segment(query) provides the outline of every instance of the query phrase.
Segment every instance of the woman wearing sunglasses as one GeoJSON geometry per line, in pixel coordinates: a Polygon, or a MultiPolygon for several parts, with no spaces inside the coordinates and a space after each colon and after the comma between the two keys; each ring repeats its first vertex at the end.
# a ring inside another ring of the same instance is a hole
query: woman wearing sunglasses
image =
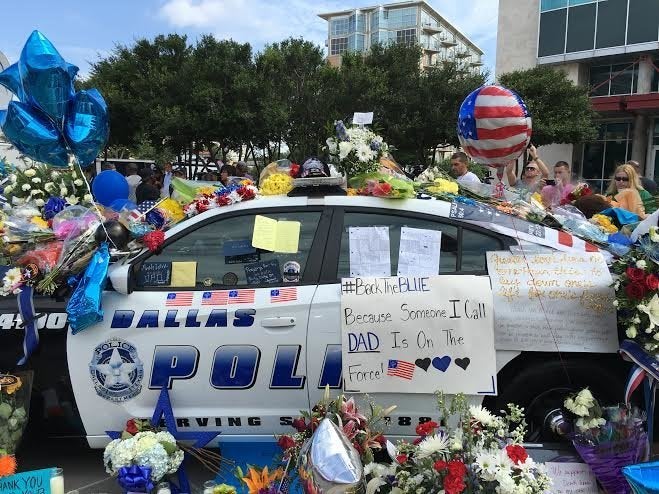
{"type": "Polygon", "coordinates": [[[642,219],[646,218],[646,213],[643,204],[641,191],[647,193],[642,187],[640,181],[639,176],[631,165],[625,164],[617,167],[612,177],[612,179],[606,192],[607,197],[611,200],[612,206],[625,209],[637,215],[642,219]]]}

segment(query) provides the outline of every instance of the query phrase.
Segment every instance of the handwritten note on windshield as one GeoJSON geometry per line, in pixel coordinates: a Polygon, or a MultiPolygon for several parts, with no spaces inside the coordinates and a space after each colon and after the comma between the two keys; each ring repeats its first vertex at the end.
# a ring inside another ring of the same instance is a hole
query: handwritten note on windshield
{"type": "Polygon", "coordinates": [[[398,275],[437,275],[439,270],[441,243],[441,231],[401,227],[398,266],[398,275]]]}
{"type": "Polygon", "coordinates": [[[365,276],[391,276],[391,268],[389,229],[387,226],[377,226],[375,227],[349,227],[349,234],[350,266],[350,277],[365,276]]]}
{"type": "Polygon", "coordinates": [[[301,223],[297,221],[287,221],[283,220],[279,221],[258,214],[255,218],[252,239],[252,246],[254,247],[273,252],[288,253],[296,253],[298,252],[301,223]]]}

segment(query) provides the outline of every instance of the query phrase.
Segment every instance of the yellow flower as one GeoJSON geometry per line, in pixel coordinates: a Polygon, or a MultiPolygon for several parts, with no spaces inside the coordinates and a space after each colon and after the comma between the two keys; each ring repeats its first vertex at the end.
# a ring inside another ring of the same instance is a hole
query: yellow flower
{"type": "Polygon", "coordinates": [[[260,192],[264,195],[282,195],[286,194],[293,189],[293,179],[288,174],[278,173],[271,175],[262,182],[260,192]]]}
{"type": "Polygon", "coordinates": [[[164,211],[170,219],[171,221],[176,222],[180,221],[185,218],[185,213],[184,215],[183,209],[179,203],[174,200],[170,198],[166,198],[159,203],[158,208],[164,211]]]}
{"type": "Polygon", "coordinates": [[[348,188],[347,191],[347,196],[357,196],[358,194],[358,190],[353,188],[348,188]]]}
{"type": "Polygon", "coordinates": [[[434,185],[430,186],[427,190],[432,193],[447,194],[458,194],[459,189],[457,183],[443,178],[439,178],[434,180],[434,185]]]}
{"type": "Polygon", "coordinates": [[[0,390],[6,393],[11,395],[21,388],[22,382],[20,378],[16,376],[10,375],[0,375],[0,390]]]}
{"type": "Polygon", "coordinates": [[[42,228],[48,228],[48,223],[40,217],[36,216],[33,216],[31,220],[32,223],[42,228]]]}
{"type": "Polygon", "coordinates": [[[242,481],[246,483],[249,490],[249,494],[257,494],[261,489],[265,489],[273,482],[283,477],[283,472],[280,468],[269,474],[267,465],[260,473],[255,468],[251,467],[249,469],[249,475],[242,477],[242,481]]]}
{"type": "Polygon", "coordinates": [[[591,218],[591,222],[596,225],[602,230],[606,233],[614,233],[618,232],[618,228],[614,225],[609,217],[605,215],[600,214],[596,214],[591,218]]]}
{"type": "Polygon", "coordinates": [[[212,195],[218,188],[219,187],[207,186],[203,186],[198,188],[197,189],[196,191],[197,195],[212,195]]]}

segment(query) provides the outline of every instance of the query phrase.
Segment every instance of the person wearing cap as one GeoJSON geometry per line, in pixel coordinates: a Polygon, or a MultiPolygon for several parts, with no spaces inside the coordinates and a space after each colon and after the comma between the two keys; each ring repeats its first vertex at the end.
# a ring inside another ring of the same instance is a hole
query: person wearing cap
{"type": "Polygon", "coordinates": [[[236,176],[242,178],[246,179],[253,180],[252,176],[248,174],[248,165],[243,161],[239,161],[236,166],[236,176]]]}

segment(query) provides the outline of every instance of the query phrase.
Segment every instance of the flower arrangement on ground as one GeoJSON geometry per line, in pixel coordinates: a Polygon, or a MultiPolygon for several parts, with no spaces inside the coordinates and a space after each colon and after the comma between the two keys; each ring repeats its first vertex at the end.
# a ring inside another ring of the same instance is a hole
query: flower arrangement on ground
{"type": "Polygon", "coordinates": [[[655,355],[659,354],[659,267],[657,263],[659,251],[659,228],[651,227],[650,232],[639,239],[639,246],[633,249],[625,256],[615,261],[611,267],[612,274],[616,274],[614,284],[616,298],[613,302],[618,311],[618,325],[625,329],[626,336],[640,344],[646,351],[655,355]]]}
{"type": "Polygon", "coordinates": [[[148,483],[152,484],[157,482],[165,476],[176,473],[184,458],[184,452],[179,447],[174,437],[168,431],[159,431],[150,426],[149,421],[132,419],[128,421],[120,439],[113,440],[106,447],[103,454],[104,464],[107,472],[118,475],[118,482],[123,486],[129,476],[140,476],[148,483]]]}
{"type": "Polygon", "coordinates": [[[384,424],[384,418],[390,414],[396,407],[392,406],[385,409],[372,402],[369,403],[369,416],[363,414],[353,398],[347,399],[344,394],[330,400],[328,387],[326,389],[323,400],[314,406],[311,412],[302,411],[301,416],[295,419],[292,425],[297,432],[290,435],[283,435],[278,437],[278,443],[284,452],[284,459],[292,459],[293,465],[297,460],[303,443],[311,437],[323,418],[328,417],[341,428],[360,455],[364,464],[372,462],[374,457],[374,452],[381,450],[386,446],[386,440],[381,429],[384,424]]]}
{"type": "Polygon", "coordinates": [[[4,189],[4,195],[12,205],[20,205],[30,202],[40,208],[44,207],[49,198],[56,197],[71,205],[82,203],[91,203],[92,196],[78,168],[61,169],[55,170],[47,165],[39,163],[31,167],[22,170],[16,169],[9,176],[9,184],[4,189]]]}
{"type": "Polygon", "coordinates": [[[238,478],[244,482],[248,489],[248,494],[279,494],[279,486],[284,476],[284,471],[280,468],[269,472],[267,466],[261,469],[251,466],[248,469],[247,475],[243,473],[239,466],[236,470],[238,478]]]}
{"type": "Polygon", "coordinates": [[[382,138],[370,130],[362,127],[356,127],[346,128],[342,120],[334,122],[335,130],[335,136],[330,137],[326,140],[327,150],[336,165],[338,170],[349,177],[378,171],[380,164],[379,160],[387,154],[389,148],[382,138]]]}
{"type": "Polygon", "coordinates": [[[573,444],[578,453],[587,464],[608,493],[629,493],[631,490],[624,477],[621,470],[624,466],[631,465],[643,459],[649,450],[648,438],[644,428],[646,418],[643,412],[635,408],[623,405],[607,407],[601,407],[599,403],[587,388],[567,397],[564,402],[565,416],[573,427],[573,444]]]}
{"type": "Polygon", "coordinates": [[[23,431],[28,419],[27,412],[29,406],[28,399],[30,391],[30,387],[29,383],[25,386],[22,378],[16,375],[0,374],[0,449],[6,455],[10,455],[14,454],[19,444],[22,437],[23,431]]]}
{"type": "Polygon", "coordinates": [[[367,493],[418,494],[441,492],[448,494],[473,493],[478,492],[504,494],[529,493],[543,493],[548,491],[551,482],[542,465],[534,462],[521,444],[526,431],[523,410],[511,403],[501,416],[496,416],[481,406],[468,406],[465,396],[457,395],[447,404],[443,395],[439,394],[438,403],[443,424],[449,417],[458,415],[458,426],[452,431],[439,427],[438,423],[432,421],[419,425],[416,432],[419,436],[413,443],[401,442],[396,448],[395,461],[390,464],[369,463],[365,468],[369,478],[367,493]]]}

